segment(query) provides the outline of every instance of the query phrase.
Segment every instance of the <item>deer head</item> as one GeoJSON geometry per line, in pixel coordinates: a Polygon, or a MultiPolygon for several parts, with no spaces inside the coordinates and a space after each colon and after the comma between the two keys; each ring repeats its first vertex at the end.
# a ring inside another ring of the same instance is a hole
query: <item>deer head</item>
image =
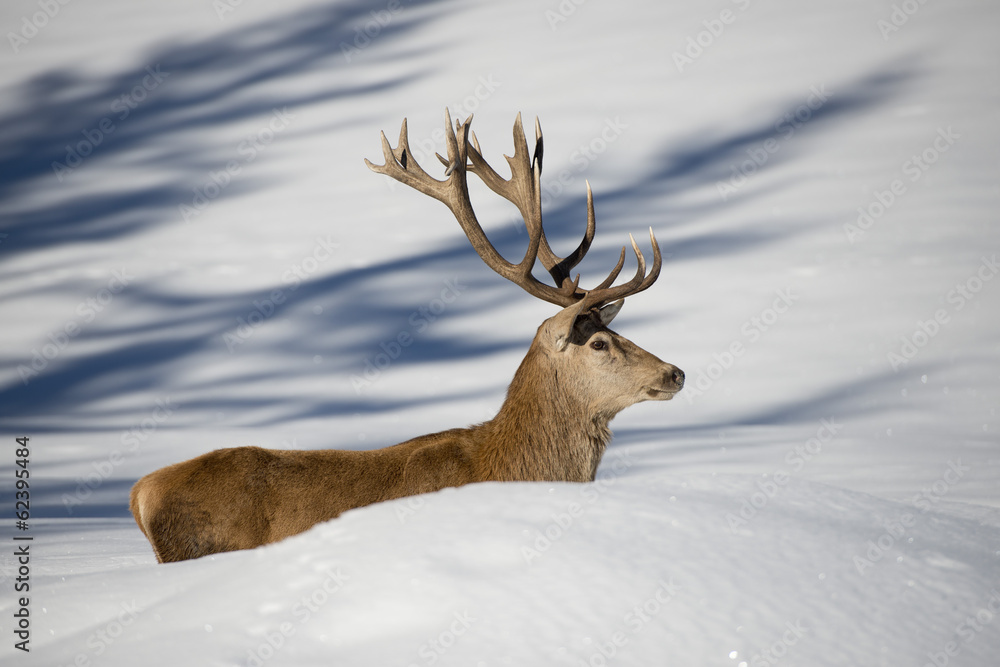
{"type": "Polygon", "coordinates": [[[593,192],[587,182],[587,227],[577,248],[566,257],[557,257],[547,241],[542,224],[540,176],[542,171],[543,139],[539,121],[535,119],[535,145],[531,159],[519,113],[514,124],[514,156],[505,156],[511,171],[509,180],[502,177],[484,160],[477,138],[471,130],[472,116],[452,127],[451,115],[445,110],[447,158],[436,155],[445,167],[445,180],[437,180],[426,173],[414,159],[408,145],[407,121],[403,120],[397,146],[392,148],[383,132],[381,138],[385,163],[379,166],[365,160],[371,170],[390,177],[444,203],[451,210],[478,254],[490,268],[536,297],[560,306],[562,310],[542,323],[516,379],[530,371],[539,375],[546,364],[560,377],[558,387],[551,387],[583,403],[603,424],[625,407],[644,400],[669,400],[683,387],[684,375],[680,369],[663,361],[607,328],[627,298],[650,287],[659,276],[663,258],[651,228],[653,265],[647,274],[645,258],[630,234],[630,242],[638,263],[633,278],[619,285],[613,285],[623,267],[627,248],[623,247],[617,264],[603,281],[589,290],[580,287],[580,274],[571,279],[571,272],[585,256],[592,243],[596,228],[593,192]],[[466,173],[475,173],[491,190],[517,206],[530,236],[526,253],[519,263],[508,262],[491,244],[476,217],[470,201],[466,173]],[[531,270],[539,260],[553,280],[552,286],[537,280],[531,270]]]}

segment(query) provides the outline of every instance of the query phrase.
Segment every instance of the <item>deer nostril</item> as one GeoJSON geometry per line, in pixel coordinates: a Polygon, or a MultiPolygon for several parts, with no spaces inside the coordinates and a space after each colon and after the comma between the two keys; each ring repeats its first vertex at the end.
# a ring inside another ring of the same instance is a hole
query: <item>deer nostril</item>
{"type": "Polygon", "coordinates": [[[683,387],[685,378],[684,372],[680,368],[675,368],[672,377],[674,384],[679,388],[683,387]]]}

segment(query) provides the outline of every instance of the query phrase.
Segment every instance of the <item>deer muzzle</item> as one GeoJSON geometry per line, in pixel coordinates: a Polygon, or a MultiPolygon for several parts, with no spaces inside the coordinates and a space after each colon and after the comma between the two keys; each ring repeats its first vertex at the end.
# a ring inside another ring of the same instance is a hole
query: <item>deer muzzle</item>
{"type": "Polygon", "coordinates": [[[671,364],[664,364],[665,368],[658,385],[645,387],[649,400],[669,400],[684,387],[685,375],[682,370],[671,364]]]}

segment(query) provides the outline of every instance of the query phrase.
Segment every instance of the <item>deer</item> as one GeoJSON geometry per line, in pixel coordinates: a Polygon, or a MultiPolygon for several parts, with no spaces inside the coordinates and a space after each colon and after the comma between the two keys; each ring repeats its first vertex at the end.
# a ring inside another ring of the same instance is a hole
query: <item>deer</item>
{"type": "Polygon", "coordinates": [[[487,164],[471,126],[472,116],[454,124],[445,110],[447,158],[436,155],[445,167],[444,180],[433,178],[418,165],[409,147],[405,117],[395,149],[381,133],[384,165],[364,161],[373,172],[383,174],[447,205],[486,266],[532,295],[561,309],[541,323],[507,390],[503,403],[493,420],[417,437],[395,445],[373,450],[275,450],[252,446],[221,449],[151,472],[137,481],[131,490],[129,508],[160,564],[253,548],[288,538],[349,510],[387,501],[486,481],[593,482],[612,433],[608,424],[619,412],[640,401],[669,401],[684,387],[684,372],[607,328],[627,298],[649,288],[659,276],[663,257],[651,228],[653,264],[647,273],[644,255],[630,234],[638,269],[630,280],[614,285],[625,263],[626,247],[608,277],[591,289],[580,288],[580,275],[570,275],[591,247],[596,228],[593,192],[587,181],[587,224],[583,238],[573,252],[561,258],[552,251],[542,228],[540,175],[542,170],[543,138],[537,117],[535,123],[535,148],[530,158],[519,112],[514,123],[514,156],[505,156],[512,175],[506,180],[487,164]],[[528,233],[528,248],[519,263],[508,262],[489,241],[470,203],[467,174],[471,173],[518,209],[528,233]],[[537,279],[531,272],[537,260],[549,274],[553,284],[537,279]]]}

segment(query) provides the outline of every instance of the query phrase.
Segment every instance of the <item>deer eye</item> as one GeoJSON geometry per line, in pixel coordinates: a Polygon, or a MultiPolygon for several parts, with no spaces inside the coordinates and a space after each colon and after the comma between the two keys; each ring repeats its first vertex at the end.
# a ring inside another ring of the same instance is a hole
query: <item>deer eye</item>
{"type": "Polygon", "coordinates": [[[603,350],[607,348],[607,343],[603,340],[598,339],[591,342],[590,347],[595,350],[603,350]]]}

